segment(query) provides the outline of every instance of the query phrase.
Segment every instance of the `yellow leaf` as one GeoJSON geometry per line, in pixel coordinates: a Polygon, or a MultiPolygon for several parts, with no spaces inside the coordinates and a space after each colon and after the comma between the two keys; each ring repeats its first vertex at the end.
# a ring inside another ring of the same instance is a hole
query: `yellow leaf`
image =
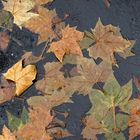
{"type": "Polygon", "coordinates": [[[9,129],[5,126],[4,125],[3,131],[1,136],[0,134],[0,140],[16,140],[16,136],[15,138],[14,134],[11,133],[9,129]]]}
{"type": "Polygon", "coordinates": [[[5,73],[4,75],[6,79],[14,81],[16,84],[16,95],[18,95],[18,96],[22,94],[25,90],[31,86],[33,82],[31,82],[35,79],[37,72],[35,65],[29,65],[24,68],[22,68],[22,60],[18,62],[5,73]]]}
{"type": "Polygon", "coordinates": [[[3,0],[4,10],[11,12],[14,18],[14,23],[18,25],[19,27],[31,18],[38,15],[38,14],[33,13],[31,12],[27,12],[29,11],[34,7],[35,3],[34,1],[30,0],[7,0],[9,1],[5,2],[3,0]]]}

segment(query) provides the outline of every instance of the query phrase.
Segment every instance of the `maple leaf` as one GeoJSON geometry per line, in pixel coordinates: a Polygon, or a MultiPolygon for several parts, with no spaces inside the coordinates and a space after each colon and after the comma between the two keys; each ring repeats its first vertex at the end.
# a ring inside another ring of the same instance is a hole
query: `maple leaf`
{"type": "Polygon", "coordinates": [[[46,108],[41,108],[37,107],[37,108],[30,109],[30,113],[29,114],[31,122],[27,124],[22,128],[19,131],[15,132],[15,135],[19,138],[23,138],[27,140],[27,139],[38,140],[52,140],[52,137],[47,133],[46,132],[46,128],[52,120],[53,118],[54,117],[50,115],[50,110],[49,110],[46,108]]]}
{"type": "Polygon", "coordinates": [[[95,59],[99,57],[105,61],[109,63],[114,63],[115,58],[113,53],[116,52],[124,52],[124,50],[131,46],[134,43],[131,43],[131,41],[124,39],[121,35],[119,28],[114,26],[110,24],[105,26],[103,25],[100,19],[99,19],[95,27],[92,31],[92,38],[94,38],[95,43],[90,45],[92,45],[92,47],[88,48],[89,54],[91,57],[95,58],[95,59]]]}
{"type": "Polygon", "coordinates": [[[104,131],[100,122],[98,121],[97,120],[93,114],[91,115],[85,117],[87,118],[84,118],[84,122],[86,123],[84,123],[85,127],[82,132],[83,137],[87,139],[93,140],[97,140],[97,139],[96,135],[99,134],[105,133],[104,132],[104,131]]]}
{"type": "Polygon", "coordinates": [[[23,107],[22,111],[20,115],[19,117],[18,115],[18,117],[10,113],[11,112],[6,111],[8,120],[8,128],[13,132],[17,131],[22,128],[23,128],[25,124],[29,123],[30,121],[27,109],[24,107],[23,107]]]}
{"type": "Polygon", "coordinates": [[[15,95],[15,84],[13,82],[7,81],[2,75],[1,79],[0,88],[0,103],[5,103],[3,102],[10,101],[15,95]]]}
{"type": "Polygon", "coordinates": [[[33,8],[35,4],[33,0],[7,0],[9,1],[5,2],[3,0],[4,10],[11,12],[14,18],[14,23],[18,25],[20,27],[27,21],[31,18],[35,16],[37,16],[39,15],[31,12],[27,12],[29,11],[33,8]]]}
{"type": "Polygon", "coordinates": [[[139,103],[138,101],[132,109],[131,107],[131,112],[129,117],[128,124],[130,128],[129,129],[129,139],[132,140],[137,136],[139,136],[140,134],[140,99],[138,99],[139,103]]]}
{"type": "Polygon", "coordinates": [[[46,4],[53,1],[54,0],[35,0],[36,5],[41,5],[46,4]]]}
{"type": "Polygon", "coordinates": [[[16,136],[12,133],[11,133],[9,129],[4,125],[2,132],[2,135],[0,135],[0,140],[16,140],[16,136]]]}
{"type": "Polygon", "coordinates": [[[111,74],[112,70],[111,66],[105,63],[104,62],[98,65],[92,60],[94,59],[90,59],[79,57],[77,57],[77,66],[76,71],[78,74],[78,76],[74,76],[74,78],[72,73],[71,77],[72,75],[72,78],[69,79],[69,83],[71,83],[71,87],[76,90],[80,92],[85,94],[89,94],[92,90],[93,85],[98,82],[103,82],[107,79],[110,74],[111,74]]]}
{"type": "MultiPolygon", "coordinates": [[[[56,32],[52,29],[52,25],[54,17],[56,17],[57,16],[55,11],[53,10],[49,10],[43,7],[39,6],[38,8],[37,6],[37,11],[39,15],[39,16],[31,18],[27,23],[26,21],[25,27],[34,32],[38,34],[39,34],[38,44],[46,41],[50,38],[52,39],[53,38],[58,38],[59,34],[60,34],[59,32],[55,33],[56,32]]],[[[57,24],[56,27],[56,28],[60,29],[63,28],[63,23],[61,22],[57,24]]]]}
{"type": "Polygon", "coordinates": [[[10,39],[9,35],[5,32],[0,32],[0,49],[1,51],[6,52],[8,45],[10,41],[10,39]]]}
{"type": "Polygon", "coordinates": [[[32,81],[36,78],[37,71],[35,65],[29,65],[24,68],[22,68],[22,60],[21,60],[18,62],[7,71],[4,75],[4,76],[6,79],[14,81],[16,84],[16,95],[18,95],[18,96],[23,93],[26,89],[30,87],[33,83],[32,81]]]}
{"type": "Polygon", "coordinates": [[[63,94],[71,95],[74,91],[72,86],[70,86],[70,82],[68,81],[67,80],[64,76],[63,72],[60,71],[60,69],[61,69],[63,65],[59,62],[55,62],[51,63],[48,63],[44,66],[45,70],[45,77],[41,80],[36,83],[36,88],[42,92],[47,95],[51,95],[56,94],[54,95],[59,95],[61,96],[63,94]]]}
{"type": "Polygon", "coordinates": [[[42,56],[35,56],[31,53],[33,52],[26,52],[22,57],[22,58],[24,61],[24,65],[34,64],[42,59],[42,56]]]}
{"type": "Polygon", "coordinates": [[[82,52],[80,48],[79,43],[82,39],[83,37],[83,33],[79,31],[77,31],[75,27],[70,27],[68,26],[62,30],[62,38],[61,40],[57,42],[53,42],[51,45],[50,50],[49,48],[48,52],[53,52],[61,63],[63,60],[64,55],[67,54],[76,54],[82,56],[83,56],[82,52]]]}

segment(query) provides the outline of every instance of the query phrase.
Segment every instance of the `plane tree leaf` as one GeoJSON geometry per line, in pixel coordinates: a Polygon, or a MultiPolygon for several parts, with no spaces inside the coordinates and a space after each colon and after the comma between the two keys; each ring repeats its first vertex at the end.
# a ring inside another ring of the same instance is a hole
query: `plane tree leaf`
{"type": "Polygon", "coordinates": [[[80,92],[86,94],[90,93],[92,90],[93,85],[98,82],[105,82],[105,81],[112,72],[112,67],[109,65],[103,62],[98,65],[92,60],[94,59],[89,59],[81,57],[77,57],[77,68],[75,69],[77,74],[79,75],[73,77],[73,73],[71,76],[72,76],[69,80],[72,86],[75,90],[80,92]]]}
{"type": "Polygon", "coordinates": [[[123,38],[120,32],[120,30],[119,28],[114,26],[110,24],[105,26],[103,25],[100,19],[99,19],[94,29],[92,29],[92,34],[94,34],[90,37],[93,37],[89,39],[89,37],[85,37],[83,41],[85,42],[89,42],[85,44],[86,49],[88,44],[89,44],[89,48],[88,47],[89,55],[92,57],[96,59],[99,57],[105,61],[109,63],[114,63],[115,61],[114,54],[112,53],[117,52],[125,52],[123,51],[132,45],[131,41],[128,40],[123,38]],[[90,40],[93,39],[93,42],[90,40]],[[95,44],[94,42],[95,39],[95,44]],[[90,47],[91,46],[92,44],[92,47],[90,47]]]}
{"type": "Polygon", "coordinates": [[[24,107],[21,113],[20,117],[16,117],[16,116],[7,111],[8,122],[8,126],[10,129],[10,130],[14,132],[19,130],[20,129],[27,123],[30,121],[28,114],[28,112],[26,108],[24,107]]]}
{"type": "Polygon", "coordinates": [[[6,52],[8,45],[10,41],[10,37],[7,32],[0,32],[0,50],[4,52],[6,52]]]}
{"type": "Polygon", "coordinates": [[[55,11],[53,10],[49,10],[43,7],[39,6],[38,8],[37,6],[37,12],[39,15],[39,16],[31,18],[24,26],[33,32],[38,34],[39,36],[38,40],[38,44],[39,44],[46,41],[50,38],[52,38],[50,39],[56,38],[58,39],[61,33],[61,28],[65,27],[63,22],[59,22],[56,24],[54,24],[55,25],[55,29],[53,31],[52,25],[53,27],[53,22],[54,18],[58,16],[57,15],[55,11]],[[57,29],[57,33],[55,32],[57,29]]]}
{"type": "Polygon", "coordinates": [[[6,102],[6,101],[10,101],[15,95],[15,89],[16,91],[15,83],[11,82],[12,81],[8,81],[2,76],[1,75],[0,89],[0,104],[6,102]]]}
{"type": "Polygon", "coordinates": [[[36,78],[37,71],[35,65],[29,65],[24,68],[22,66],[22,60],[21,60],[18,62],[7,71],[4,75],[5,78],[9,80],[14,81],[16,84],[16,95],[18,96],[22,94],[26,89],[30,87],[33,83],[32,81],[36,78]]]}
{"type": "Polygon", "coordinates": [[[57,41],[58,42],[53,42],[50,47],[48,51],[49,52],[53,52],[60,62],[63,62],[63,58],[65,54],[74,54],[78,55],[83,56],[82,52],[80,48],[79,43],[82,39],[83,35],[83,33],[75,29],[77,28],[68,26],[66,27],[62,30],[62,36],[61,40],[57,41]]]}
{"type": "Polygon", "coordinates": [[[4,125],[2,132],[2,135],[0,135],[0,140],[17,140],[15,135],[4,125]]]}
{"type": "Polygon", "coordinates": [[[23,24],[31,18],[35,16],[37,16],[39,15],[28,11],[32,10],[32,8],[33,8],[35,4],[33,0],[7,0],[9,1],[5,2],[3,0],[4,10],[11,12],[12,16],[13,14],[14,19],[14,23],[18,25],[20,27],[22,27],[23,24]]]}
{"type": "Polygon", "coordinates": [[[139,136],[140,135],[140,99],[137,99],[133,100],[135,103],[135,107],[134,105],[132,109],[131,107],[130,115],[128,120],[129,130],[129,139],[132,140],[137,136],[139,136]],[[138,101],[139,101],[139,102],[135,102],[138,101]]]}

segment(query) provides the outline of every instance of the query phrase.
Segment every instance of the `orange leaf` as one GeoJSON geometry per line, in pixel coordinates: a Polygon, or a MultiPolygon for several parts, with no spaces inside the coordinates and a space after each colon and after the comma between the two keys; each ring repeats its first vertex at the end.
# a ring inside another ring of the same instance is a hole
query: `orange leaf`
{"type": "Polygon", "coordinates": [[[67,54],[76,54],[82,56],[83,56],[82,52],[80,48],[79,43],[82,39],[83,37],[83,33],[77,30],[76,29],[75,27],[71,27],[67,26],[64,30],[63,28],[62,35],[63,36],[62,39],[60,41],[52,43],[52,44],[49,50],[47,51],[49,52],[53,52],[61,63],[63,60],[64,55],[67,54]]]}

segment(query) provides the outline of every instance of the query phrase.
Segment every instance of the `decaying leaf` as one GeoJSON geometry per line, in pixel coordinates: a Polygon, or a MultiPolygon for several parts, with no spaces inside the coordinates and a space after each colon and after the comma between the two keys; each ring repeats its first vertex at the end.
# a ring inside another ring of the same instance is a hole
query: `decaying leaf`
{"type": "Polygon", "coordinates": [[[63,72],[60,71],[60,69],[61,69],[63,65],[59,62],[54,62],[52,63],[48,63],[44,66],[45,70],[45,77],[41,80],[36,83],[36,88],[42,92],[47,95],[54,95],[52,94],[60,95],[60,96],[64,94],[71,95],[74,91],[72,86],[70,86],[70,82],[65,78],[63,72]]]}
{"type": "MultiPolygon", "coordinates": [[[[69,79],[69,83],[71,83],[71,87],[76,90],[82,93],[86,94],[90,93],[94,84],[98,82],[105,82],[109,75],[111,74],[112,70],[111,66],[103,62],[101,64],[97,65],[93,60],[94,59],[89,59],[81,57],[77,57],[77,67],[76,71],[78,74],[78,76],[75,76],[69,79]]],[[[74,74],[70,75],[73,76],[73,75],[74,74]]]]}
{"type": "Polygon", "coordinates": [[[97,120],[94,115],[88,115],[90,116],[86,116],[85,120],[84,118],[84,123],[85,127],[82,132],[83,137],[87,139],[93,140],[97,140],[97,139],[96,135],[99,134],[105,133],[104,132],[104,131],[100,122],[98,121],[97,120]]]}
{"type": "Polygon", "coordinates": [[[8,128],[13,132],[17,131],[24,127],[25,124],[30,122],[30,121],[27,109],[24,107],[23,108],[21,113],[19,117],[18,115],[18,117],[14,115],[7,111],[8,124],[8,128]]]}
{"type": "Polygon", "coordinates": [[[6,52],[8,45],[10,41],[10,36],[5,32],[0,32],[0,50],[4,52],[6,52]]]}
{"type": "Polygon", "coordinates": [[[10,81],[7,81],[2,75],[1,79],[0,88],[0,103],[5,103],[3,102],[10,101],[15,95],[15,88],[16,88],[14,83],[10,81]]]}
{"type": "Polygon", "coordinates": [[[21,129],[14,134],[18,137],[16,138],[22,138],[28,140],[30,138],[32,140],[53,140],[53,138],[47,133],[46,132],[45,128],[47,127],[52,120],[53,118],[54,117],[50,115],[50,110],[49,110],[42,108],[36,107],[38,108],[30,109],[30,116],[31,122],[27,124],[21,129]]]}
{"type": "Polygon", "coordinates": [[[2,135],[0,135],[0,140],[17,140],[15,135],[12,133],[10,131],[5,125],[3,128],[2,135]]]}
{"type": "Polygon", "coordinates": [[[47,4],[48,2],[52,2],[54,0],[35,0],[35,2],[37,6],[40,5],[47,4]]]}
{"type": "Polygon", "coordinates": [[[36,78],[37,71],[35,65],[29,65],[24,68],[22,66],[22,60],[21,60],[18,62],[7,71],[4,75],[5,78],[9,80],[14,81],[16,84],[16,95],[18,95],[18,96],[23,93],[26,89],[30,87],[33,83],[32,81],[36,78]]]}
{"type": "Polygon", "coordinates": [[[131,113],[128,121],[129,128],[130,126],[129,133],[129,139],[132,140],[137,136],[139,136],[140,134],[140,99],[138,104],[136,104],[136,106],[131,109],[131,113]]]}
{"type": "Polygon", "coordinates": [[[105,26],[103,25],[100,19],[99,19],[95,27],[92,31],[93,37],[95,39],[95,43],[88,49],[89,51],[89,55],[94,58],[97,59],[99,57],[103,59],[105,61],[109,63],[114,63],[115,61],[114,54],[112,53],[117,52],[122,52],[126,49],[132,45],[130,41],[123,38],[120,32],[120,30],[119,28],[114,26],[110,24],[105,26]]]}
{"type": "MultiPolygon", "coordinates": [[[[49,10],[45,8],[40,6],[40,7],[37,8],[37,13],[38,11],[39,16],[31,18],[25,25],[25,27],[34,32],[38,34],[39,34],[38,44],[46,41],[50,38],[52,39],[53,38],[58,38],[59,34],[59,31],[58,33],[54,33],[56,32],[52,29],[52,25],[54,17],[56,17],[57,16],[55,11],[53,10],[49,10]]],[[[56,28],[61,28],[63,27],[63,23],[61,22],[57,24],[56,28]]]]}
{"type": "Polygon", "coordinates": [[[37,14],[30,12],[29,11],[33,8],[35,4],[33,0],[7,0],[9,1],[5,2],[3,0],[4,10],[11,12],[14,18],[14,23],[18,25],[20,27],[27,21],[31,18],[35,16],[39,16],[37,14]]]}
{"type": "Polygon", "coordinates": [[[83,33],[75,29],[77,28],[73,27],[70,27],[68,26],[62,30],[62,38],[61,40],[57,42],[53,42],[51,45],[50,50],[49,48],[48,52],[53,52],[61,63],[63,60],[64,55],[67,54],[76,54],[82,56],[83,56],[82,52],[80,48],[79,44],[83,37],[83,33]]]}
{"type": "Polygon", "coordinates": [[[14,23],[13,17],[11,13],[5,10],[0,10],[0,26],[4,28],[9,29],[11,32],[13,28],[13,21],[14,23]]]}
{"type": "Polygon", "coordinates": [[[39,56],[35,56],[31,53],[33,52],[26,52],[22,57],[22,58],[24,61],[24,65],[34,64],[42,59],[43,58],[39,56]]]}

